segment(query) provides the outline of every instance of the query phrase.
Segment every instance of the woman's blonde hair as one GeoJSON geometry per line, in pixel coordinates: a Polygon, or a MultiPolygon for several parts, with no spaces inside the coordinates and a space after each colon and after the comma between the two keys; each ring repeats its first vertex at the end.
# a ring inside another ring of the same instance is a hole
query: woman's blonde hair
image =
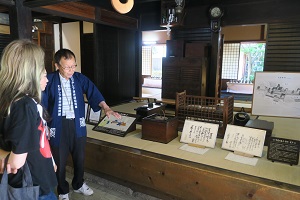
{"type": "Polygon", "coordinates": [[[44,73],[45,69],[44,58],[45,54],[42,48],[37,45],[29,40],[15,40],[6,46],[3,51],[1,60],[0,81],[0,117],[4,117],[5,115],[9,114],[9,109],[12,103],[16,101],[25,95],[27,95],[33,98],[40,103],[41,99],[41,93],[40,82],[42,73],[44,73]]]}

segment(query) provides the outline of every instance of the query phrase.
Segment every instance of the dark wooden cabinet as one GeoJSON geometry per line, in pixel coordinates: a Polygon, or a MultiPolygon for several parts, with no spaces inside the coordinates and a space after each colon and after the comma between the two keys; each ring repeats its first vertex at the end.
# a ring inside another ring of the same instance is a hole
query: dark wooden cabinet
{"type": "Polygon", "coordinates": [[[185,51],[185,44],[184,40],[167,40],[166,43],[167,48],[166,53],[166,57],[184,57],[185,51]]]}
{"type": "Polygon", "coordinates": [[[195,42],[184,40],[179,39],[177,40],[167,40],[167,51],[166,58],[163,58],[162,63],[162,93],[161,97],[168,99],[175,99],[176,95],[176,92],[181,92],[186,90],[188,95],[207,96],[207,87],[208,65],[208,61],[210,48],[208,42],[195,42]]]}
{"type": "Polygon", "coordinates": [[[185,45],[185,57],[209,57],[209,51],[210,49],[208,44],[203,42],[186,42],[185,45]]]}
{"type": "Polygon", "coordinates": [[[162,65],[163,65],[162,76],[162,98],[171,99],[175,99],[176,95],[176,92],[181,92],[185,90],[187,91],[187,94],[191,95],[206,96],[206,87],[207,65],[207,58],[205,57],[198,58],[178,57],[171,57],[167,58],[163,58],[162,65]]]}

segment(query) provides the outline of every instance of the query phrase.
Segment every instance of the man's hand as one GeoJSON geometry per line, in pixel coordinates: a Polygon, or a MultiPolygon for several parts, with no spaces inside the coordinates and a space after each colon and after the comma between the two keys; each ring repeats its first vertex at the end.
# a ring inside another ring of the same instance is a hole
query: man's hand
{"type": "Polygon", "coordinates": [[[99,106],[102,107],[103,111],[104,110],[106,116],[109,118],[111,114],[112,115],[114,116],[118,119],[121,119],[121,115],[119,113],[115,112],[107,105],[105,101],[103,101],[99,103],[99,106]]]}
{"type": "Polygon", "coordinates": [[[105,109],[104,110],[105,114],[109,119],[110,115],[111,115],[115,116],[117,119],[121,119],[121,115],[117,112],[115,112],[108,107],[105,109]]]}

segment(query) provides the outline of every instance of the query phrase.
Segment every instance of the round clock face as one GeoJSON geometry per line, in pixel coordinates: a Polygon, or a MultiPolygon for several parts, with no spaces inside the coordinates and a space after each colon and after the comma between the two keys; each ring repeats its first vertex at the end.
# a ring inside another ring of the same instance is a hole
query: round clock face
{"type": "Polygon", "coordinates": [[[222,15],[222,11],[221,8],[217,7],[214,7],[210,9],[210,13],[211,17],[217,18],[221,16],[222,15]]]}

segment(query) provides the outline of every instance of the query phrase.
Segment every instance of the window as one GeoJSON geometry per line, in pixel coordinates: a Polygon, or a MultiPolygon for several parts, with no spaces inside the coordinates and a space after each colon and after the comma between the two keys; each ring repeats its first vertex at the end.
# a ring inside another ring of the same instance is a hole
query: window
{"type": "Polygon", "coordinates": [[[161,78],[162,76],[162,57],[165,57],[166,55],[166,45],[164,44],[155,44],[157,45],[146,46],[142,46],[142,75],[149,75],[152,77],[161,78]]]}
{"type": "Polygon", "coordinates": [[[228,43],[224,44],[223,54],[222,73],[222,79],[229,79],[236,80],[242,82],[249,83],[253,82],[255,71],[263,71],[264,64],[265,46],[265,42],[243,42],[241,43],[228,43]]]}
{"type": "Polygon", "coordinates": [[[222,79],[237,79],[239,63],[240,44],[241,43],[227,43],[229,44],[224,44],[223,51],[222,73],[222,79]]]}
{"type": "Polygon", "coordinates": [[[151,75],[152,57],[152,47],[150,46],[142,46],[142,75],[151,75]]]}

